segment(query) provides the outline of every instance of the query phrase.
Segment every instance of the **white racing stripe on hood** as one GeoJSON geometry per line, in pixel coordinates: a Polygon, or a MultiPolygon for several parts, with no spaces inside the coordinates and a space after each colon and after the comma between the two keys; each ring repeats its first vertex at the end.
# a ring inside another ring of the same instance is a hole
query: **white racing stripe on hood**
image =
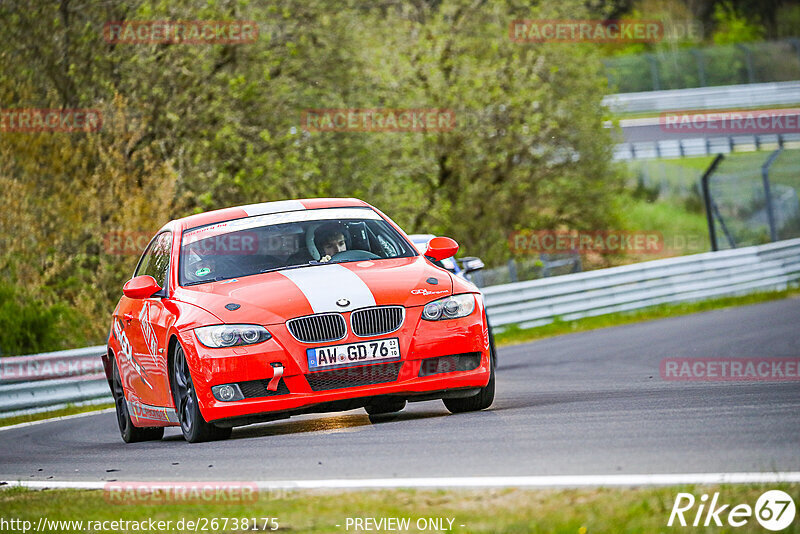
{"type": "Polygon", "coordinates": [[[334,312],[341,312],[376,305],[375,298],[368,286],[354,273],[342,265],[332,264],[333,265],[316,266],[278,272],[292,281],[304,294],[315,313],[334,312]],[[344,307],[336,304],[337,300],[343,298],[349,300],[350,304],[344,307]]]}

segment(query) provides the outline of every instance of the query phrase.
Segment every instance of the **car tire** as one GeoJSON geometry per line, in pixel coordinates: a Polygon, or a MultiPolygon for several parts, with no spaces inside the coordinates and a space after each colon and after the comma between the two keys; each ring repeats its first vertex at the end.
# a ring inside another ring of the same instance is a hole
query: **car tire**
{"type": "Polygon", "coordinates": [[[138,427],[134,426],[128,409],[120,376],[116,361],[112,355],[112,382],[111,387],[114,400],[118,425],[122,439],[126,443],[130,443],[160,440],[164,434],[164,427],[138,427]]]}
{"type": "Polygon", "coordinates": [[[460,413],[483,410],[490,407],[493,402],[495,394],[495,371],[496,353],[493,334],[490,331],[489,339],[490,379],[486,386],[480,389],[478,393],[470,397],[443,399],[444,406],[452,413],[460,413]]]}
{"type": "Polygon", "coordinates": [[[181,345],[178,343],[175,348],[172,365],[171,382],[176,411],[184,439],[190,443],[227,439],[231,436],[232,427],[219,427],[205,421],[200,411],[199,406],[190,371],[181,345]]]}

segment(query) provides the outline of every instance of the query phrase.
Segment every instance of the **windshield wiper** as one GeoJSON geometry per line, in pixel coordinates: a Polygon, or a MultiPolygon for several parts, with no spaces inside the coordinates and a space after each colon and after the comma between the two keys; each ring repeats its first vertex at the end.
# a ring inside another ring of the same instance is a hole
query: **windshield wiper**
{"type": "Polygon", "coordinates": [[[185,286],[189,286],[207,283],[215,282],[237,278],[236,276],[218,276],[211,279],[194,281],[183,284],[185,286]]]}
{"type": "Polygon", "coordinates": [[[264,269],[258,272],[260,274],[282,270],[288,270],[316,265],[325,265],[325,263],[320,262],[313,260],[306,264],[299,264],[287,266],[277,267],[264,269]]]}

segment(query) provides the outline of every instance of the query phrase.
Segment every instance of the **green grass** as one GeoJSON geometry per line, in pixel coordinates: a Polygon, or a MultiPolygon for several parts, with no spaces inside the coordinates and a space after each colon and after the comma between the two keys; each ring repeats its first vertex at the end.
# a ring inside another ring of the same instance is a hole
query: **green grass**
{"type": "Polygon", "coordinates": [[[660,257],[673,256],[706,252],[710,250],[710,243],[706,218],[703,213],[695,213],[687,211],[681,207],[667,202],[648,202],[644,200],[631,198],[621,201],[621,220],[624,228],[632,231],[659,232],[663,237],[663,251],[656,255],[638,254],[629,254],[631,261],[625,263],[644,261],[660,257]]]}
{"type": "MultiPolygon", "coordinates": [[[[621,196],[615,209],[625,230],[661,232],[664,238],[664,253],[656,256],[630,254],[623,258],[623,263],[636,263],[647,259],[708,251],[710,247],[704,204],[697,186],[703,173],[715,157],[703,156],[674,159],[642,160],[626,162],[627,184],[632,196],[621,196]],[[639,180],[643,180],[644,188],[638,185],[639,180]]],[[[726,222],[740,245],[759,244],[768,240],[766,225],[753,228],[745,215],[733,217],[732,213],[747,213],[747,209],[762,193],[762,167],[770,156],[770,151],[727,154],[717,168],[711,182],[712,193],[717,203],[727,215],[726,222]]],[[[773,185],[773,194],[781,199],[778,204],[786,211],[793,189],[795,197],[800,188],[800,150],[785,149],[770,167],[770,180],[773,185]]],[[[782,229],[781,238],[797,236],[796,223],[789,222],[782,229]]]]}
{"type": "MultiPolygon", "coordinates": [[[[419,518],[446,518],[454,520],[452,532],[497,533],[553,533],[586,534],[602,533],[707,532],[708,528],[666,527],[676,497],[679,492],[692,493],[698,501],[703,494],[712,495],[719,491],[719,503],[744,504],[754,507],[759,496],[767,490],[782,489],[800,503],[800,484],[748,484],[740,485],[608,489],[600,488],[543,490],[502,489],[418,491],[413,490],[351,491],[312,490],[266,493],[253,502],[155,505],[129,504],[118,505],[105,500],[102,491],[70,490],[31,491],[19,489],[0,490],[0,508],[5,519],[17,518],[32,522],[34,529],[41,517],[53,520],[103,521],[110,520],[145,521],[149,519],[171,521],[172,531],[179,520],[217,519],[219,525],[210,532],[243,532],[232,528],[230,518],[259,518],[259,531],[263,525],[263,518],[275,518],[279,532],[318,533],[365,532],[352,528],[346,529],[347,518],[409,518],[411,528],[402,532],[421,532],[414,525],[419,518]],[[222,524],[224,518],[229,518],[227,529],[222,524]]],[[[722,532],[766,532],[753,517],[745,526],[733,529],[710,528],[722,532]]],[[[796,521],[782,533],[797,533],[800,522],[796,521]]],[[[722,513],[719,518],[726,522],[728,513],[722,513]]],[[[688,524],[695,516],[687,513],[688,524]]],[[[115,532],[127,532],[122,527],[115,532]]],[[[66,533],[77,530],[61,529],[66,533]]]]}
{"type": "Polygon", "coordinates": [[[113,402],[99,404],[78,406],[70,405],[60,409],[32,414],[28,414],[4,418],[0,418],[0,427],[13,425],[22,423],[42,420],[71,415],[95,411],[114,407],[113,402]]]}
{"type": "Polygon", "coordinates": [[[800,296],[800,287],[782,291],[753,293],[748,295],[711,299],[698,302],[655,306],[632,312],[621,312],[569,321],[558,320],[547,325],[526,329],[521,329],[514,325],[495,335],[495,339],[498,346],[512,345],[543,338],[616,326],[671,317],[736,306],[740,306],[800,296]]]}

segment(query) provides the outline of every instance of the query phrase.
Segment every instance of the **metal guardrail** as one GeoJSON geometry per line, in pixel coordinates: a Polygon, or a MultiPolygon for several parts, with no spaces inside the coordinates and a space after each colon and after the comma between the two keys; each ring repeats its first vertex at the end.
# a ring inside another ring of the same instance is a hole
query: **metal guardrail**
{"type": "Polygon", "coordinates": [[[0,358],[0,417],[60,408],[68,404],[103,402],[112,400],[100,356],[107,350],[105,345],[26,356],[0,358]]]}
{"type": "Polygon", "coordinates": [[[723,86],[613,94],[604,97],[603,104],[609,107],[612,112],[658,112],[691,110],[731,109],[800,104],[800,81],[734,85],[723,86]]]}
{"type": "Polygon", "coordinates": [[[557,318],[571,320],[617,312],[635,310],[659,304],[677,303],[744,294],[755,291],[786,289],[788,284],[800,280],[800,238],[758,246],[665,259],[550,278],[484,288],[483,292],[492,325],[499,331],[506,325],[516,324],[523,328],[539,326],[553,322],[557,318]]]}
{"type": "Polygon", "coordinates": [[[107,350],[105,345],[90,347],[25,356],[7,357],[0,358],[0,386],[17,382],[59,379],[100,373],[104,371],[102,362],[100,358],[107,350]]]}
{"type": "MultiPolygon", "coordinates": [[[[665,303],[675,303],[741,294],[761,290],[785,289],[788,284],[800,280],[800,238],[752,247],[658,260],[612,268],[483,288],[483,292],[492,326],[499,331],[504,325],[517,324],[524,328],[550,323],[558,317],[567,320],[621,311],[634,310],[665,303]]],[[[106,402],[112,401],[100,358],[106,349],[105,345],[30,356],[0,358],[0,417],[51,409],[68,404],[106,402]]]]}
{"type": "Polygon", "coordinates": [[[613,156],[614,160],[677,158],[762,150],[774,150],[779,147],[792,148],[800,148],[800,134],[796,133],[781,134],[739,135],[732,135],[715,137],[680,139],[669,139],[654,141],[628,142],[615,145],[613,156]]]}

